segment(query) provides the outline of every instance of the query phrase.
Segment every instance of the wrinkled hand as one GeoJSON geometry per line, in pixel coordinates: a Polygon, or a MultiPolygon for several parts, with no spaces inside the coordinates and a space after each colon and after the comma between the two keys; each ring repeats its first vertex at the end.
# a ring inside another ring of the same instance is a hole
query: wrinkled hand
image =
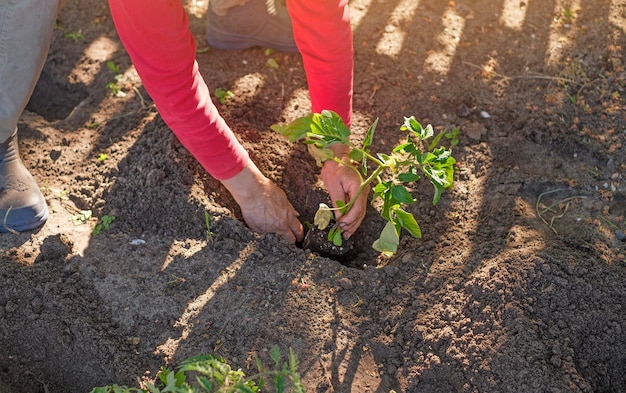
{"type": "Polygon", "coordinates": [[[261,233],[274,232],[292,244],[303,239],[304,235],[303,227],[297,217],[299,215],[288,200],[284,192],[271,181],[264,176],[250,160],[244,170],[234,177],[222,182],[232,195],[240,207],[246,224],[253,230],[261,233]]]}
{"type": "MultiPolygon", "coordinates": [[[[353,168],[347,166],[336,162],[332,160],[328,160],[323,164],[321,172],[321,177],[326,187],[331,199],[333,206],[336,207],[336,201],[340,200],[346,203],[356,194],[360,185],[360,178],[353,168]]],[[[346,215],[342,215],[337,209],[335,212],[335,216],[342,230],[342,236],[346,239],[353,235],[360,225],[366,214],[367,200],[367,196],[369,192],[369,187],[364,189],[351,209],[346,215]]],[[[347,155],[344,151],[335,151],[335,155],[348,165],[352,165],[347,155]]]]}

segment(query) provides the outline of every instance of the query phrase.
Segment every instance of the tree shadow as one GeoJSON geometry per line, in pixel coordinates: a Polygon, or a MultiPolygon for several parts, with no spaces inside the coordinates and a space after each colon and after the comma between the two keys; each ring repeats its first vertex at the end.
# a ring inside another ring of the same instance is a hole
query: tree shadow
{"type": "MultiPolygon", "coordinates": [[[[574,346],[549,330],[565,318],[550,316],[550,303],[537,305],[520,299],[528,295],[538,300],[550,282],[534,283],[528,276],[555,264],[550,258],[534,259],[551,243],[568,248],[532,215],[537,194],[545,184],[559,185],[566,178],[581,179],[591,186],[595,182],[568,165],[573,149],[589,164],[601,167],[607,162],[588,145],[570,141],[574,136],[568,130],[571,113],[546,112],[525,105],[536,102],[537,91],[563,91],[555,77],[562,71],[546,61],[553,32],[568,30],[553,21],[559,18],[557,2],[514,2],[524,15],[518,28],[510,28],[500,17],[507,1],[470,2],[406,1],[355,3],[362,12],[355,30],[355,104],[356,130],[371,117],[382,117],[375,149],[386,150],[402,138],[396,132],[402,117],[412,115],[441,129],[458,126],[462,131],[460,144],[453,150],[461,163],[455,187],[438,206],[431,207],[429,187],[419,188],[425,199],[413,209],[425,232],[421,241],[403,237],[400,252],[377,272],[356,270],[344,274],[364,284],[328,299],[335,287],[306,292],[293,283],[306,277],[325,282],[343,269],[336,263],[290,247],[271,235],[255,236],[238,220],[235,203],[214,179],[204,173],[158,116],[145,118],[138,96],[121,104],[116,114],[136,113],[124,118],[109,119],[100,128],[81,165],[86,173],[101,168],[97,179],[85,179],[79,169],[75,186],[101,188],[96,194],[76,190],[73,201],[80,208],[96,207],[98,213],[117,216],[109,232],[91,237],[83,255],[72,260],[94,292],[89,298],[99,302],[115,325],[102,352],[123,350],[123,355],[107,355],[104,364],[113,368],[120,356],[131,366],[115,375],[94,372],[93,379],[107,383],[120,375],[129,383],[147,369],[156,370],[164,361],[173,363],[200,352],[218,353],[245,367],[256,356],[266,359],[269,344],[288,343],[303,354],[320,348],[321,339],[312,335],[322,333],[329,344],[323,354],[312,354],[303,365],[305,378],[320,378],[320,386],[337,391],[350,391],[359,386],[363,361],[374,360],[367,366],[383,375],[370,390],[381,392],[404,385],[408,391],[459,391],[511,381],[504,369],[512,364],[532,371],[548,365],[544,362],[532,363],[532,356],[548,356],[544,344],[568,351],[574,346]],[[531,344],[513,364],[493,353],[511,344],[508,354],[527,342],[531,344]],[[382,44],[399,32],[403,43],[399,48],[382,44]],[[548,169],[529,159],[536,155],[550,157],[548,169]],[[103,151],[111,155],[111,161],[99,164],[92,159],[103,151]],[[129,144],[127,156],[116,155],[116,144],[129,144]],[[210,211],[212,238],[208,238],[204,212],[210,211]],[[369,302],[357,308],[353,303],[355,294],[369,302]],[[540,333],[514,336],[525,327],[540,333]],[[319,315],[333,315],[334,322],[319,321],[319,315]],[[480,130],[478,139],[468,136],[472,128],[480,130]],[[138,346],[125,339],[141,337],[138,346]],[[350,317],[356,326],[341,326],[350,317]],[[482,200],[469,197],[478,193],[485,194],[482,200]]],[[[233,53],[213,50],[198,56],[211,91],[216,88],[235,89],[244,81],[255,89],[222,105],[221,110],[245,146],[275,141],[265,130],[282,118],[306,83],[297,55],[272,53],[294,77],[292,85],[278,87],[264,51],[257,48],[233,53]],[[251,74],[260,75],[256,86],[244,78],[251,74]]],[[[306,200],[298,185],[314,180],[310,173],[297,181],[291,178],[310,165],[302,149],[282,144],[279,157],[265,156],[260,160],[278,159],[280,169],[267,175],[285,188],[291,200],[306,200]]],[[[594,21],[594,34],[618,35],[613,44],[626,46],[624,34],[611,31],[608,10],[583,0],[577,23],[594,21]]],[[[597,71],[605,65],[588,55],[586,37],[575,36],[564,54],[597,71]]],[[[610,387],[600,379],[606,374],[619,379],[614,367],[602,375],[605,360],[595,352],[596,365],[584,367],[578,359],[572,367],[601,388],[610,387]]],[[[111,74],[103,64],[92,85],[85,87],[94,94],[82,99],[95,107],[104,98],[111,74]]],[[[79,314],[68,329],[88,343],[94,322],[79,314]]],[[[47,353],[59,363],[69,364],[74,350],[47,345],[47,353]]],[[[570,329],[575,340],[593,353],[592,340],[581,338],[603,328],[600,324],[592,329],[570,329]]],[[[76,115],[64,123],[70,133],[83,126],[90,117],[76,115]]],[[[556,286],[550,296],[572,295],[572,286],[556,286]]],[[[121,49],[113,55],[124,70],[131,63],[121,49]]],[[[582,303],[587,308],[597,307],[603,300],[596,297],[582,303]]],[[[573,260],[574,269],[588,268],[598,275],[598,269],[573,260]]],[[[25,140],[30,144],[45,136],[34,132],[25,140]]],[[[555,373],[565,370],[555,362],[550,366],[555,373]]],[[[567,264],[560,262],[559,271],[568,275],[567,264]]],[[[612,302],[602,310],[614,311],[612,302]]],[[[549,93],[543,103],[551,106],[549,93]]],[[[69,72],[52,79],[63,80],[69,72]]],[[[190,20],[195,27],[201,18],[190,20]]]]}

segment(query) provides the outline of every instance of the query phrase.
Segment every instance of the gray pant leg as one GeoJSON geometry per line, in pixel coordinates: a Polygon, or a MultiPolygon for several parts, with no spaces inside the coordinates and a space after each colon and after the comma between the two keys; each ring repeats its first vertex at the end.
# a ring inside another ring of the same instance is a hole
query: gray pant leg
{"type": "Polygon", "coordinates": [[[0,143],[4,141],[14,133],[19,119],[33,91],[46,59],[59,6],[59,0],[0,0],[0,143]]]}

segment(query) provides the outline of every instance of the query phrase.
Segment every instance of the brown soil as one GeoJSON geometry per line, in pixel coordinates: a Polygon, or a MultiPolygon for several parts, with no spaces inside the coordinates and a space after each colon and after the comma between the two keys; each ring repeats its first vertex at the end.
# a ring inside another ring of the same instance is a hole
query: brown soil
{"type": "MultiPolygon", "coordinates": [[[[22,155],[44,191],[51,210],[49,222],[37,232],[0,235],[0,391],[21,392],[85,392],[94,387],[114,383],[136,386],[139,380],[153,378],[162,364],[173,366],[189,356],[213,352],[246,371],[274,345],[294,349],[301,361],[300,371],[309,392],[579,392],[626,392],[626,265],[622,230],[626,229],[626,103],[624,59],[626,44],[625,0],[539,1],[356,0],[351,3],[355,35],[355,139],[362,135],[374,118],[380,118],[374,150],[383,152],[402,137],[397,130],[405,115],[442,129],[460,128],[460,142],[453,150],[460,163],[455,185],[434,208],[430,185],[416,188],[421,201],[411,208],[423,230],[422,240],[403,235],[398,254],[385,260],[369,247],[385,223],[372,209],[359,231],[349,266],[290,245],[275,236],[253,234],[239,218],[237,206],[221,185],[205,173],[174,137],[153,108],[115,34],[105,0],[72,0],[62,9],[44,74],[18,128],[22,155]],[[120,85],[127,97],[114,97],[106,86],[115,76],[105,62],[113,60],[127,76],[120,85]],[[104,215],[116,216],[108,230],[93,236],[92,228],[104,215]],[[94,218],[79,226],[71,221],[82,210],[92,210],[94,218]],[[207,237],[204,212],[209,212],[211,235],[207,237]]],[[[198,58],[210,87],[234,91],[234,97],[220,104],[221,111],[262,170],[283,188],[306,222],[326,195],[318,180],[318,169],[303,147],[290,144],[270,130],[270,125],[306,114],[309,108],[301,56],[257,49],[222,51],[205,47],[203,1],[188,1],[192,27],[201,48],[198,58]],[[267,66],[271,57],[280,65],[278,69],[267,66]]]]}

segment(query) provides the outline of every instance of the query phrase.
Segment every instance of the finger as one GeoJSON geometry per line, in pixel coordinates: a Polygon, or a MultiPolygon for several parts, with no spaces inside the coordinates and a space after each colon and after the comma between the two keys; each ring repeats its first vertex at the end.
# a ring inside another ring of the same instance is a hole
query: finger
{"type": "Polygon", "coordinates": [[[289,221],[289,226],[292,232],[292,233],[297,241],[302,241],[304,237],[304,229],[302,225],[295,215],[293,217],[292,215],[290,222],[289,221]]]}
{"type": "Polygon", "coordinates": [[[283,231],[277,232],[278,235],[289,243],[292,244],[294,244],[296,240],[296,238],[294,234],[291,230],[286,230],[288,231],[283,231]]]}
{"type": "Polygon", "coordinates": [[[345,205],[345,201],[350,199],[347,195],[342,192],[340,193],[333,193],[329,192],[331,199],[333,207],[337,209],[334,212],[335,219],[338,223],[339,221],[343,215],[343,214],[338,208],[337,202],[338,200],[344,203],[345,205]]]}
{"type": "Polygon", "coordinates": [[[364,206],[358,202],[350,211],[339,220],[339,223],[342,229],[342,234],[346,239],[353,235],[358,228],[361,224],[365,216],[366,211],[364,206]]]}
{"type": "Polygon", "coordinates": [[[354,233],[358,227],[359,222],[355,221],[356,220],[351,220],[349,215],[345,215],[340,219],[339,224],[341,228],[342,232],[342,237],[345,239],[349,239],[354,233]]]}
{"type": "Polygon", "coordinates": [[[304,238],[304,229],[302,225],[299,221],[297,221],[295,227],[296,228],[292,227],[292,230],[294,234],[297,241],[299,242],[303,240],[304,238]]]}

